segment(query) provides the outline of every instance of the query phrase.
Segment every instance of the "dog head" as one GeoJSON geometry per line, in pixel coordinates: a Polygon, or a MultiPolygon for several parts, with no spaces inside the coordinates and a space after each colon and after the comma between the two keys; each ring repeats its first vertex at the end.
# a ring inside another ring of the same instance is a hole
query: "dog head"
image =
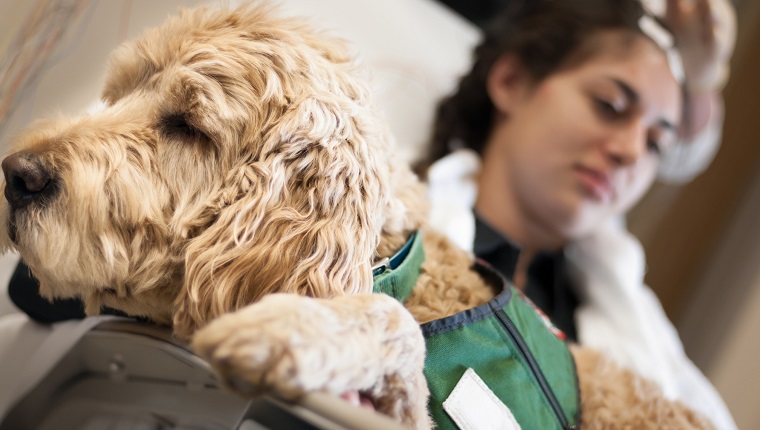
{"type": "Polygon", "coordinates": [[[174,325],[176,333],[184,337],[216,316],[252,302],[266,293],[287,291],[320,297],[371,290],[371,265],[377,256],[403,243],[404,234],[418,226],[423,216],[412,214],[421,190],[406,168],[392,164],[390,140],[371,107],[369,90],[345,45],[296,21],[277,17],[269,7],[257,6],[234,10],[197,9],[185,12],[113,52],[103,94],[104,109],[88,116],[36,123],[15,141],[15,152],[3,161],[6,201],[0,211],[7,246],[17,249],[40,283],[40,292],[48,298],[82,296],[91,315],[106,306],[174,325]]]}

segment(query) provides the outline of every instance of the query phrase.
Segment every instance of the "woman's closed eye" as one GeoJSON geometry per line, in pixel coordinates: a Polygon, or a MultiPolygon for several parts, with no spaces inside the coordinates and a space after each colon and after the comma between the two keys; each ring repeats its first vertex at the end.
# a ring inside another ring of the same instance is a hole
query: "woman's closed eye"
{"type": "Polygon", "coordinates": [[[614,120],[626,118],[634,109],[638,105],[639,97],[638,92],[633,89],[629,84],[616,78],[605,77],[592,83],[588,89],[589,95],[598,114],[605,119],[614,120]]]}
{"type": "Polygon", "coordinates": [[[605,97],[595,96],[597,97],[593,97],[594,104],[598,112],[602,115],[609,118],[618,118],[625,115],[627,113],[629,104],[621,98],[614,99],[605,97]]]}
{"type": "Polygon", "coordinates": [[[675,131],[669,129],[655,128],[650,130],[647,136],[647,150],[651,153],[659,156],[666,152],[676,144],[677,139],[675,131]]]}
{"type": "Polygon", "coordinates": [[[648,138],[647,141],[647,150],[651,153],[655,155],[660,155],[662,152],[662,148],[661,143],[657,140],[652,138],[648,138]]]}

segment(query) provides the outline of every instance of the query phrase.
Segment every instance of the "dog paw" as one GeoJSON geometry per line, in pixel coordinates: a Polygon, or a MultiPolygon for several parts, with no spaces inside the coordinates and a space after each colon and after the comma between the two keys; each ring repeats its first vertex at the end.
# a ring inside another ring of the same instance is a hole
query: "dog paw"
{"type": "Polygon", "coordinates": [[[193,349],[213,367],[224,385],[237,392],[250,395],[270,393],[292,400],[310,391],[325,391],[338,395],[351,390],[359,390],[372,386],[379,377],[361,356],[368,352],[362,348],[372,347],[366,342],[357,342],[357,338],[366,333],[333,307],[324,305],[328,301],[287,294],[273,294],[237,312],[223,316],[196,333],[193,339],[193,349]]]}

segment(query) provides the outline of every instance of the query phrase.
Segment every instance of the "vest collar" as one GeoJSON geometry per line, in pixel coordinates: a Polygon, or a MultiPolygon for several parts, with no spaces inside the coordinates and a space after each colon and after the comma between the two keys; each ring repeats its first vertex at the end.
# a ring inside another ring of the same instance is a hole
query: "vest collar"
{"type": "Polygon", "coordinates": [[[425,260],[425,256],[420,231],[415,231],[400,250],[390,258],[385,258],[373,266],[373,292],[387,294],[403,302],[409,297],[419,276],[421,266],[425,260]]]}

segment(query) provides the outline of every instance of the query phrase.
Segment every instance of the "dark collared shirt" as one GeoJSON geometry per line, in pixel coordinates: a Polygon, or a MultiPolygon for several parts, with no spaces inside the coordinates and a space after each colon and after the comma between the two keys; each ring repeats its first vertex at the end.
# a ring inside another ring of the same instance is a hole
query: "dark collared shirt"
{"type": "MultiPolygon", "coordinates": [[[[574,314],[579,302],[566,271],[566,262],[563,251],[553,253],[539,253],[529,267],[524,293],[550,318],[554,325],[565,333],[569,340],[576,340],[576,329],[574,319],[574,314]]],[[[479,257],[487,262],[509,279],[513,279],[516,266],[520,251],[519,247],[501,234],[475,214],[476,226],[475,230],[474,253],[479,257]]]]}

